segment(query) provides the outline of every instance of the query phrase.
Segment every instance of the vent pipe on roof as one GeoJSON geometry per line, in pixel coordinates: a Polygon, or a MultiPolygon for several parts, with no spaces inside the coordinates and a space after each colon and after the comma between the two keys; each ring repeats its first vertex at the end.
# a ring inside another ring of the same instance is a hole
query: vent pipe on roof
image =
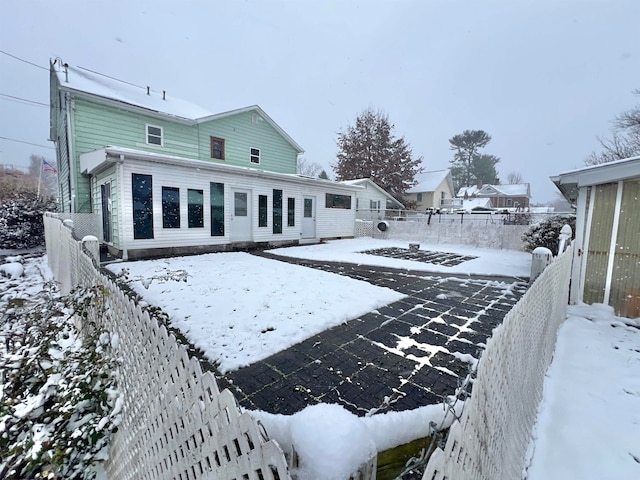
{"type": "Polygon", "coordinates": [[[147,95],[150,95],[150,88],[151,87],[147,86],[147,95]]]}
{"type": "Polygon", "coordinates": [[[68,83],[68,65],[66,62],[63,66],[65,70],[65,82],[68,83]]]}
{"type": "Polygon", "coordinates": [[[166,92],[167,91],[163,90],[163,100],[166,100],[166,92]]]}

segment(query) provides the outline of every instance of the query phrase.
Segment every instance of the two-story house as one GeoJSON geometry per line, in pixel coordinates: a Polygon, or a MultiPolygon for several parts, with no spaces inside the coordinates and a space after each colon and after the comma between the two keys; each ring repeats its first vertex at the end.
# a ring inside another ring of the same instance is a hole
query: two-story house
{"type": "Polygon", "coordinates": [[[453,198],[454,189],[452,176],[449,169],[444,170],[430,171],[421,173],[416,176],[416,185],[407,190],[406,195],[407,200],[413,203],[415,210],[420,211],[430,210],[451,209],[460,207],[461,203],[455,202],[453,198]]]}
{"type": "Polygon", "coordinates": [[[137,86],[83,68],[67,66],[58,59],[51,63],[50,80],[51,120],[50,138],[56,145],[58,167],[60,208],[62,212],[91,213],[100,216],[101,232],[97,235],[112,254],[127,259],[173,254],[222,250],[239,245],[264,244],[291,244],[354,236],[355,194],[361,187],[296,175],[297,156],[304,150],[257,105],[217,114],[149,88],[137,86]]]}

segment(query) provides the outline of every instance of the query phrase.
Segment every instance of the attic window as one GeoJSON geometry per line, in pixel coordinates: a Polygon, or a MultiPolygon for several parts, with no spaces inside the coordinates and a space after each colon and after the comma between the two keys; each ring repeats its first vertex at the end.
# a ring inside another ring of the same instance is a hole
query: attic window
{"type": "Polygon", "coordinates": [[[260,164],[260,149],[255,148],[251,148],[250,151],[250,159],[251,163],[258,164],[260,164]]]}
{"type": "Polygon", "coordinates": [[[146,143],[150,145],[154,145],[163,146],[163,129],[162,127],[146,124],[146,143]]]}
{"type": "Polygon", "coordinates": [[[211,153],[211,158],[222,160],[226,159],[225,158],[225,140],[221,138],[214,137],[210,137],[211,153]]]}

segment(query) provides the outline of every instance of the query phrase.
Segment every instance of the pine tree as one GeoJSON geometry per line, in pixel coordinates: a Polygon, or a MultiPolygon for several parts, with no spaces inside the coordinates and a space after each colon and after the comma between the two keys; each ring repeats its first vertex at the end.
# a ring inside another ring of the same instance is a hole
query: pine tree
{"type": "Polygon", "coordinates": [[[394,125],[390,122],[388,116],[382,112],[369,108],[358,115],[354,125],[350,125],[338,134],[337,144],[339,148],[337,156],[337,161],[332,167],[336,175],[336,180],[348,180],[362,178],[369,178],[401,202],[406,191],[415,184],[415,175],[423,171],[421,165],[422,157],[413,157],[412,150],[403,137],[395,138],[393,134],[394,125]]]}
{"type": "Polygon", "coordinates": [[[491,140],[491,136],[483,130],[466,130],[461,134],[456,135],[449,140],[450,145],[450,149],[455,151],[454,159],[449,162],[452,164],[451,171],[456,192],[462,187],[467,187],[476,184],[479,180],[485,183],[497,183],[497,172],[494,166],[501,160],[493,155],[480,154],[479,150],[487,145],[491,140]]]}

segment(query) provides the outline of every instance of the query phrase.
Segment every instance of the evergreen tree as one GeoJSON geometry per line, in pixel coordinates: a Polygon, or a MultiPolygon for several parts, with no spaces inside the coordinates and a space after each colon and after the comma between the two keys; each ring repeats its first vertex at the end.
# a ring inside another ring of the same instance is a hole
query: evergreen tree
{"type": "Polygon", "coordinates": [[[485,147],[491,140],[491,136],[483,130],[466,130],[461,133],[449,139],[450,149],[455,151],[454,158],[450,161],[451,165],[451,172],[456,192],[462,187],[472,186],[480,180],[484,183],[498,183],[495,165],[500,161],[498,157],[491,155],[481,154],[480,149],[485,147]]]}
{"type": "Polygon", "coordinates": [[[329,177],[327,173],[323,168],[321,172],[318,177],[318,178],[322,179],[329,180],[329,177]]]}
{"type": "Polygon", "coordinates": [[[401,202],[406,191],[415,184],[415,175],[423,171],[421,165],[422,157],[413,157],[412,150],[403,137],[395,138],[393,134],[394,125],[390,122],[388,116],[382,112],[369,108],[358,115],[354,125],[350,125],[338,134],[337,144],[339,148],[337,156],[337,161],[332,167],[336,175],[336,180],[348,180],[362,178],[369,178],[401,202]]]}

